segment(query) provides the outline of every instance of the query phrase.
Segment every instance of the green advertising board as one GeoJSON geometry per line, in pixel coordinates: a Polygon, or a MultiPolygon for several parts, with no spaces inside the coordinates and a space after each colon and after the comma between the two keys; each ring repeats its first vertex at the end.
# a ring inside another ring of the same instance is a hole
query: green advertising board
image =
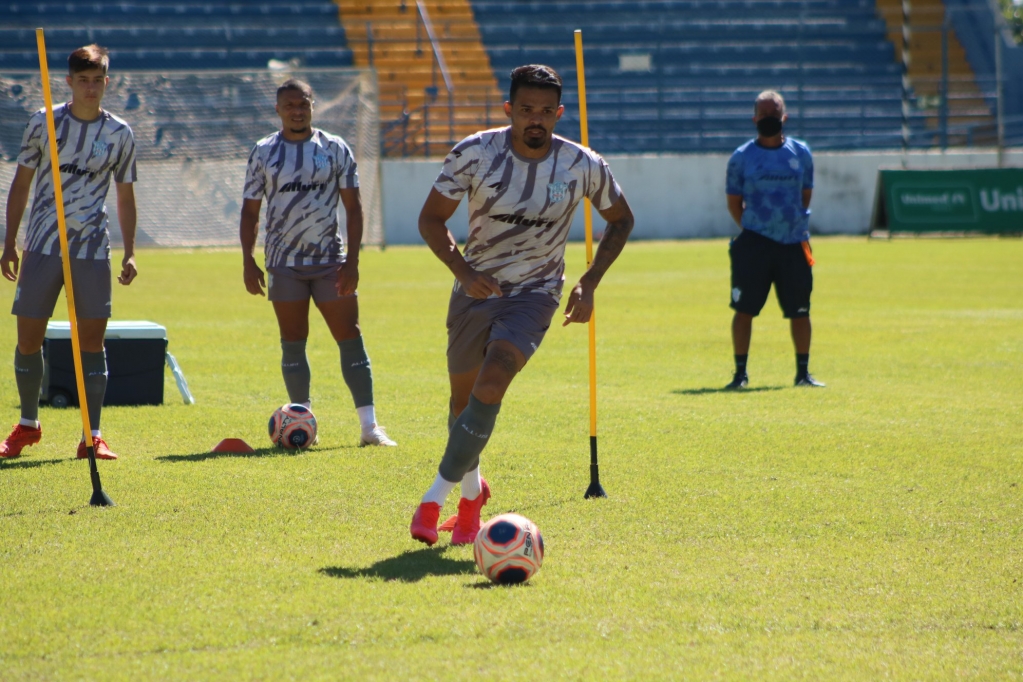
{"type": "Polygon", "coordinates": [[[929,233],[944,232],[1023,233],[1023,168],[1002,169],[928,170],[879,170],[871,228],[893,232],[929,233]]]}

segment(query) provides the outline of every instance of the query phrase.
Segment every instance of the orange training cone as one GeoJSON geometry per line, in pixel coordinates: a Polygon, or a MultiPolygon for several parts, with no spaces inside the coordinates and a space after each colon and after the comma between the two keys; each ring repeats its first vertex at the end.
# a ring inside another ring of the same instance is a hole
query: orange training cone
{"type": "Polygon", "coordinates": [[[212,448],[211,452],[220,453],[251,453],[255,450],[243,440],[238,438],[228,438],[221,441],[212,448]]]}

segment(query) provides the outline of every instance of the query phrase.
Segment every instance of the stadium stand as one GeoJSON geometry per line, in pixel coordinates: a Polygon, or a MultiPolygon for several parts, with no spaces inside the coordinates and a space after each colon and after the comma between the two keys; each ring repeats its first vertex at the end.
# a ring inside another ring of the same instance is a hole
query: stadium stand
{"type": "Polygon", "coordinates": [[[381,118],[385,123],[383,141],[385,153],[402,156],[441,153],[459,139],[481,128],[504,123],[503,94],[499,89],[468,0],[337,0],[356,66],[374,66],[379,76],[381,118]]]}
{"type": "MultiPolygon", "coordinates": [[[[769,87],[783,92],[789,104],[790,130],[818,148],[898,147],[902,137],[901,54],[892,43],[892,25],[886,23],[873,0],[600,0],[582,3],[475,0],[473,6],[494,69],[500,72],[526,62],[546,62],[558,69],[567,80],[566,105],[574,113],[576,85],[572,30],[582,28],[586,49],[586,69],[591,145],[605,152],[650,151],[727,151],[751,136],[751,103],[757,91],[769,87]]],[[[912,92],[913,146],[933,146],[937,118],[926,111],[931,101],[912,92]]],[[[950,122],[959,124],[968,118],[991,129],[991,109],[973,86],[950,122]]],[[[973,74],[957,42],[949,54],[955,77],[972,84],[973,74]]],[[[576,136],[578,123],[570,118],[563,123],[564,133],[576,136]]],[[[934,87],[928,82],[922,94],[931,94],[934,87]]],[[[894,25],[901,41],[901,23],[894,25]]]]}
{"type": "Polygon", "coordinates": [[[336,5],[328,0],[272,3],[261,0],[190,0],[55,2],[45,0],[33,2],[0,2],[0,71],[38,69],[34,27],[45,27],[49,63],[62,64],[71,50],[94,41],[109,48],[116,68],[123,71],[246,68],[266,68],[270,60],[296,63],[305,67],[352,66],[352,55],[339,22],[336,5]]]}

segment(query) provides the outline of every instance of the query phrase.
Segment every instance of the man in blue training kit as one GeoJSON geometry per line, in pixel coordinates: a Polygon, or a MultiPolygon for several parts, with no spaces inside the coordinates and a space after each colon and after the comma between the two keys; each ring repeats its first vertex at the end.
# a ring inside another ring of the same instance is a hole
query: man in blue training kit
{"type": "Polygon", "coordinates": [[[782,129],[787,118],[783,97],[775,91],[764,91],[756,97],[753,119],[759,135],[737,149],[728,161],[726,190],[729,213],[742,231],[730,244],[731,276],[731,306],[735,311],[732,324],[732,334],[735,358],[735,375],[726,390],[742,389],[749,383],[746,367],[754,317],[758,315],[766,301],[773,282],[784,316],[790,320],[797,361],[796,386],[823,387],[808,371],[811,336],[810,299],[813,282],[812,267],[814,263],[809,244],[809,208],[813,185],[813,162],[809,148],[802,142],[785,136],[782,129]]]}

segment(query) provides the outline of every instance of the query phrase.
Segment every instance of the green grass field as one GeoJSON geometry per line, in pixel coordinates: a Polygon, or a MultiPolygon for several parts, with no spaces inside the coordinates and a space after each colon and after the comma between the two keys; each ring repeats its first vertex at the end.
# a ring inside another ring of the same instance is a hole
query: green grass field
{"type": "MultiPolygon", "coordinates": [[[[298,455],[268,449],[263,424],[285,396],[271,306],[244,293],[238,252],[232,251],[143,251],[137,283],[115,289],[115,319],[148,319],[164,324],[198,403],[182,406],[168,371],[164,406],[105,409],[102,431],[121,460],[99,466],[115,508],[90,508],[87,464],[73,459],[81,422],[77,411],[43,408],[44,442],[0,466],[0,679],[376,679],[777,679],[1020,679],[1023,675],[1023,398],[1023,240],[867,240],[824,237],[815,241],[814,341],[811,368],[827,389],[793,389],[794,359],[787,327],[773,298],[755,323],[748,392],[719,393],[732,372],[727,251],[725,241],[631,243],[598,291],[599,443],[606,500],[584,500],[589,460],[586,328],[553,326],[541,350],[511,388],[482,464],[495,493],[483,516],[512,510],[533,518],[544,533],[548,555],[542,571],[524,587],[493,588],[475,571],[470,548],[424,547],[408,538],[408,520],[435,472],[446,436],[445,309],[451,279],[424,247],[365,252],[360,297],[365,338],[373,361],[379,419],[401,446],[396,449],[359,449],[357,421],[325,326],[315,321],[309,347],[321,445],[298,455]],[[230,435],[259,447],[254,455],[213,455],[209,448],[230,435]]],[[[18,397],[8,359],[0,372],[0,411],[4,427],[17,421],[18,397]]],[[[1,353],[14,349],[14,319],[0,323],[1,353]]],[[[569,247],[569,279],[581,273],[582,247],[569,247]]],[[[0,282],[0,309],[9,311],[14,286],[0,282]]]]}

